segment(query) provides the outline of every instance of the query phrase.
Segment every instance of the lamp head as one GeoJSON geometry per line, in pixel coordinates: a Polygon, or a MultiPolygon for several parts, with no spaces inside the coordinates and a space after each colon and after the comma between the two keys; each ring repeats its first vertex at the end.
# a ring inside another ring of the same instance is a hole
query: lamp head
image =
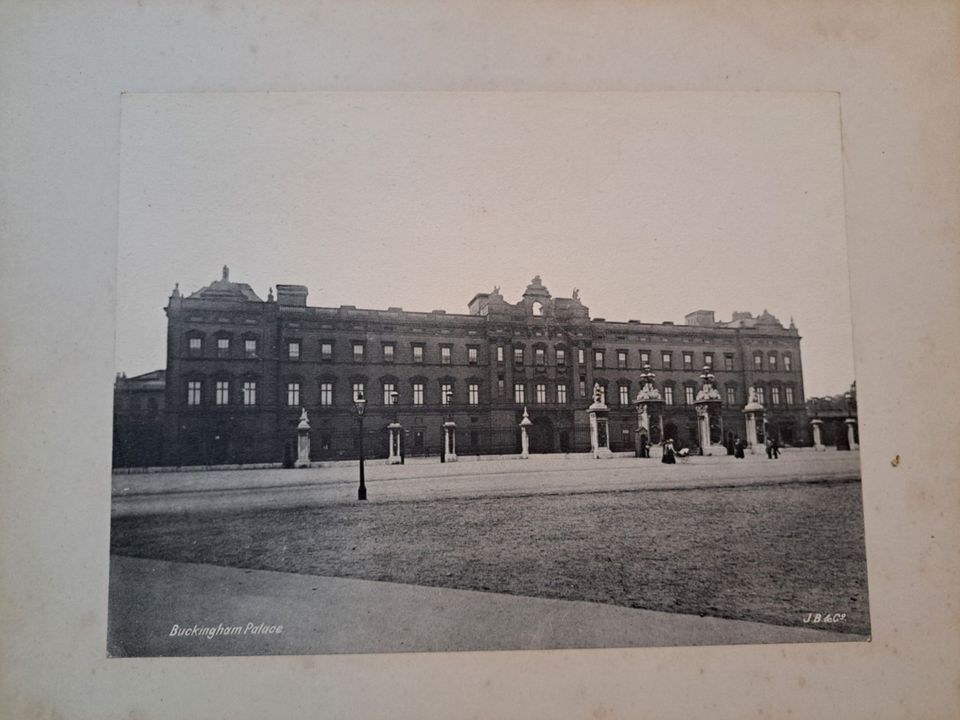
{"type": "Polygon", "coordinates": [[[358,391],[355,398],[354,402],[358,415],[362,417],[364,413],[366,402],[362,391],[358,391]]]}

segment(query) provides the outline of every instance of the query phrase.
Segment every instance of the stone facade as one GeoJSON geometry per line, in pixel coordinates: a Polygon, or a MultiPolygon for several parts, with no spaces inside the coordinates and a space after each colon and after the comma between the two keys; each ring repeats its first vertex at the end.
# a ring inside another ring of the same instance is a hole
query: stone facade
{"type": "Polygon", "coordinates": [[[591,444],[587,412],[597,382],[609,407],[609,443],[612,450],[633,450],[638,419],[635,402],[645,362],[651,366],[664,399],[664,433],[686,448],[699,444],[695,401],[704,365],[710,365],[723,400],[716,443],[744,433],[743,408],[750,385],[760,389],[770,431],[785,444],[808,443],[799,334],[792,322],[786,328],[771,314],[735,313],[732,322],[716,322],[713,312],[701,310],[687,315],[686,324],[607,321],[592,317],[575,289],[570,297],[554,297],[536,276],[516,303],[508,302],[499,291],[477,294],[468,304],[469,313],[425,312],[308,306],[306,287],[281,284],[263,300],[246,284],[231,282],[226,267],[222,278],[184,298],[176,288],[167,305],[168,335],[162,463],[170,465],[278,462],[292,464],[296,457],[298,420],[304,407],[309,413],[312,460],[357,457],[357,423],[352,394],[361,387],[366,398],[365,446],[368,457],[388,457],[390,422],[400,421],[405,455],[440,454],[443,423],[455,420],[457,454],[520,453],[523,409],[528,408],[530,452],[588,452],[591,444]]]}

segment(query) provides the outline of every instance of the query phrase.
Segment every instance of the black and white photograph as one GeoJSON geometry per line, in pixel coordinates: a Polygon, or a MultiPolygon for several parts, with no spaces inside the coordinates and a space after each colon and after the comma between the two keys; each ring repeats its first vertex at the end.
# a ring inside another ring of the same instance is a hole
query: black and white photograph
{"type": "Polygon", "coordinates": [[[116,360],[113,406],[108,652],[113,657],[265,655],[513,650],[868,641],[871,636],[847,254],[839,97],[834,93],[305,92],[125,94],[121,104],[116,360]]]}

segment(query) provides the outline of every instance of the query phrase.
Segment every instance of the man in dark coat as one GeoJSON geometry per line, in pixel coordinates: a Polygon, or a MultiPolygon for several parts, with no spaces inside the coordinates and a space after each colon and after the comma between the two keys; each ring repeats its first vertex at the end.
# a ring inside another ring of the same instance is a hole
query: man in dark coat
{"type": "Polygon", "coordinates": [[[744,452],[744,444],[742,440],[737,436],[734,443],[734,454],[735,458],[743,459],[745,457],[744,452]]]}

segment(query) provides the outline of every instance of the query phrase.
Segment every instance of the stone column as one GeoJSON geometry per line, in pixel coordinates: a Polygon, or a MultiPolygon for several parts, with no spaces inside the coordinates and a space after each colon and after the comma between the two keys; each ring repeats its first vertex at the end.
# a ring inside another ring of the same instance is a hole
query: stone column
{"type": "Polygon", "coordinates": [[[456,425],[453,420],[449,420],[444,423],[445,437],[445,458],[446,462],[456,462],[457,458],[455,444],[455,433],[456,425]]]}
{"type": "Polygon", "coordinates": [[[297,427],[298,439],[298,456],[295,462],[295,467],[300,468],[309,467],[310,463],[310,427],[306,410],[304,407],[301,414],[299,423],[297,427]]]}
{"type": "Polygon", "coordinates": [[[521,459],[529,459],[529,439],[528,428],[532,425],[532,421],[530,420],[526,406],[524,408],[523,417],[520,423],[521,433],[521,459]]]}
{"type": "Polygon", "coordinates": [[[858,450],[860,446],[856,443],[855,436],[855,430],[856,420],[852,418],[847,418],[845,421],[847,428],[848,443],[850,450],[858,450]]]}
{"type": "Polygon", "coordinates": [[[765,452],[765,448],[760,446],[758,434],[758,426],[762,428],[765,408],[759,401],[754,387],[750,387],[748,402],[743,410],[745,416],[746,430],[746,442],[750,449],[751,453],[755,454],[765,452]]]}
{"type": "Polygon", "coordinates": [[[818,418],[816,418],[811,421],[813,436],[814,450],[819,451],[825,451],[826,447],[822,443],[822,426],[823,422],[818,418]]]}
{"type": "Polygon", "coordinates": [[[400,464],[401,460],[400,453],[400,441],[402,430],[402,425],[398,422],[394,421],[388,425],[389,439],[389,449],[388,464],[400,464]]]}
{"type": "Polygon", "coordinates": [[[706,405],[698,405],[696,410],[698,418],[698,426],[700,438],[701,455],[711,455],[710,423],[709,410],[706,405]]]}

